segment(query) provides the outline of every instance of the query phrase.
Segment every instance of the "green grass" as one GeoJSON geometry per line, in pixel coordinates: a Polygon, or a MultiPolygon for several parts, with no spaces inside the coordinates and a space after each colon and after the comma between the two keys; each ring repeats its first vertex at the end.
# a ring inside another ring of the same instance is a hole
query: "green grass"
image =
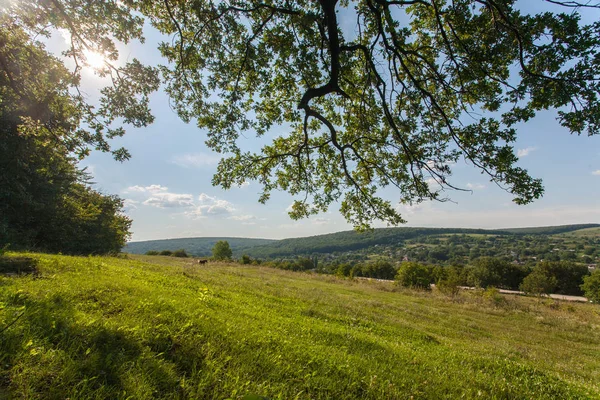
{"type": "Polygon", "coordinates": [[[108,398],[112,399],[177,398],[235,399],[251,394],[277,399],[337,399],[482,398],[489,399],[540,398],[557,399],[598,398],[600,394],[600,307],[590,304],[541,302],[536,299],[465,293],[453,300],[440,294],[400,290],[387,283],[355,281],[248,266],[220,264],[193,267],[188,261],[162,257],[137,257],[130,259],[17,254],[37,260],[38,275],[0,276],[0,398],[108,398]]]}

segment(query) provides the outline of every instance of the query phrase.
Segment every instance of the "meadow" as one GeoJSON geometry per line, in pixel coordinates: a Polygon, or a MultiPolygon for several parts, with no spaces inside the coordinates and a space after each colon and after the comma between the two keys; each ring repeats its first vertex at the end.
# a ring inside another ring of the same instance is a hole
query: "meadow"
{"type": "Polygon", "coordinates": [[[443,399],[466,398],[505,399],[522,398],[577,399],[600,398],[600,306],[593,304],[580,304],[499,295],[494,290],[465,292],[455,296],[400,288],[388,283],[338,278],[333,276],[291,272],[258,266],[218,263],[194,267],[189,261],[157,256],[97,257],[76,257],[8,252],[8,257],[31,257],[37,273],[0,275],[0,398],[139,399],[161,398],[252,399],[443,399]]]}

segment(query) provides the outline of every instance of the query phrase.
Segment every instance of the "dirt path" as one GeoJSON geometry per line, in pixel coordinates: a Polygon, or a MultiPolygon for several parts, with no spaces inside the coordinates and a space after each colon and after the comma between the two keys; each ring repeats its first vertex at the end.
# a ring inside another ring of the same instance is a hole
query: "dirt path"
{"type": "MultiPolygon", "coordinates": [[[[588,299],[582,296],[577,296],[557,294],[550,294],[548,295],[543,295],[543,297],[548,297],[553,299],[566,301],[577,302],[582,302],[587,303],[588,299]]],[[[521,291],[501,289],[498,289],[498,292],[502,294],[517,295],[526,295],[526,293],[521,291]]],[[[393,280],[389,280],[373,278],[357,277],[357,279],[373,281],[386,282],[393,283],[393,280]]],[[[465,290],[475,290],[475,287],[459,286],[460,289],[465,290]]],[[[435,288],[435,283],[430,286],[435,288]]]]}

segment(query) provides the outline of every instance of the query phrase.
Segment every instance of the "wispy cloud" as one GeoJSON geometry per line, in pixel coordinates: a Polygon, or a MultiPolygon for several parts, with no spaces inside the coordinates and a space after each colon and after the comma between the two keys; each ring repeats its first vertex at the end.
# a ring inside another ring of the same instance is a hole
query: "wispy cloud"
{"type": "Polygon", "coordinates": [[[527,156],[532,152],[538,149],[536,148],[538,147],[526,147],[528,148],[518,149],[517,154],[517,155],[519,158],[527,156]]]}
{"type": "Polygon", "coordinates": [[[153,185],[145,186],[146,187],[137,185],[128,187],[127,189],[123,190],[123,193],[154,193],[165,192],[169,189],[168,188],[160,185],[154,184],[153,185]]]}
{"type": "Polygon", "coordinates": [[[229,219],[239,221],[245,221],[254,220],[258,219],[255,216],[251,215],[232,215],[234,216],[230,216],[229,219]]]}
{"type": "Polygon", "coordinates": [[[219,162],[222,157],[216,154],[208,153],[188,153],[174,156],[171,160],[172,163],[181,167],[186,168],[200,168],[215,165],[219,162]]]}
{"type": "Polygon", "coordinates": [[[600,169],[598,170],[596,170],[592,172],[593,175],[600,176],[600,169]]]}
{"type": "Polygon", "coordinates": [[[123,206],[125,210],[131,210],[139,208],[137,206],[140,202],[135,200],[129,199],[124,199],[123,202],[123,206]]]}
{"type": "Polygon", "coordinates": [[[486,186],[482,184],[476,183],[467,183],[466,186],[468,189],[473,190],[480,190],[485,188],[486,186]]]}

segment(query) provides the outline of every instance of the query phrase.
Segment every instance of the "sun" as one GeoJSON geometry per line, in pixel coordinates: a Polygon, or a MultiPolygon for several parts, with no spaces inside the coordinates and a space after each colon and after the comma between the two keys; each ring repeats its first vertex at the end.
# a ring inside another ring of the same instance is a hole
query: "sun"
{"type": "Polygon", "coordinates": [[[90,50],[85,50],[84,49],[83,54],[85,56],[86,62],[90,68],[96,69],[104,67],[105,65],[106,60],[104,56],[100,53],[90,50]]]}

